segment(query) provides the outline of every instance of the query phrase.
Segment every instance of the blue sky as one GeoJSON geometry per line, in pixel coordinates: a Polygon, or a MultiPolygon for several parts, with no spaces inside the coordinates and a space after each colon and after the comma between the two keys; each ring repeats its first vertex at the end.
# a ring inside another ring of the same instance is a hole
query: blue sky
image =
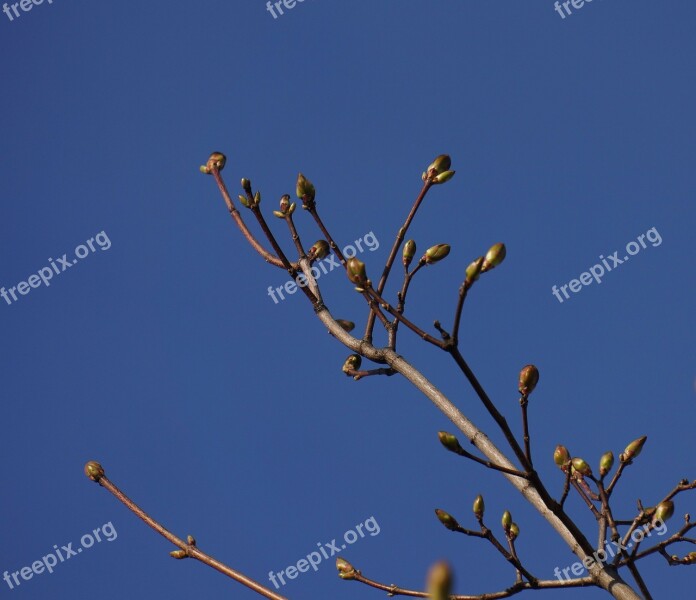
{"type": "MultiPolygon", "coordinates": [[[[339,371],[347,352],[327,335],[299,293],[275,305],[266,292],[285,278],[253,254],[234,227],[213,183],[197,171],[213,149],[227,153],[226,179],[236,196],[239,177],[250,177],[269,213],[302,170],[315,184],[320,213],[343,246],[372,231],[380,247],[363,255],[370,274],[379,274],[395,234],[420,187],[420,173],[439,152],[451,153],[457,176],[430,194],[411,233],[421,249],[442,241],[453,245],[450,256],[415,280],[407,313],[426,328],[435,318],[449,322],[465,266],[495,242],[505,241],[509,255],[501,267],[481,280],[466,302],[462,351],[493,399],[519,431],[516,384],[519,368],[534,362],[542,374],[530,408],[536,464],[558,495],[563,481],[550,456],[560,442],[595,465],[600,454],[648,433],[648,446],[619,489],[617,510],[628,519],[638,498],[654,504],[683,477],[696,478],[693,444],[695,386],[693,242],[694,60],[693,2],[596,1],[561,19],[550,0],[347,2],[308,0],[274,20],[262,0],[93,3],[54,0],[10,20],[1,12],[0,286],[10,288],[95,238],[82,259],[8,304],[0,298],[4,403],[0,572],[18,570],[109,522],[118,534],[12,590],[0,580],[0,596],[36,600],[85,597],[118,598],[258,597],[199,564],[171,560],[168,545],[81,473],[86,460],[99,460],[115,483],[178,535],[194,534],[202,548],[261,582],[373,516],[380,534],[361,539],[341,554],[371,578],[418,589],[431,563],[447,557],[456,569],[458,593],[482,593],[510,585],[515,575],[490,547],[444,530],[432,513],[439,506],[472,527],[471,500],[482,492],[494,527],[504,509],[511,510],[522,531],[517,548],[531,571],[543,578],[576,559],[503,479],[442,451],[435,432],[454,429],[426,399],[397,377],[352,382],[339,371]],[[654,227],[662,239],[560,304],[551,290],[572,280],[654,227]]],[[[471,390],[444,356],[403,330],[398,348],[496,441],[501,441],[471,390]]],[[[370,598],[380,593],[337,578],[331,559],[278,590],[290,598],[370,598]]],[[[694,572],[653,557],[643,564],[656,598],[684,598],[693,591],[694,572]]],[[[366,307],[336,270],[321,280],[327,305],[337,317],[364,322],[366,307]]],[[[297,214],[300,233],[308,243],[321,237],[306,214],[297,214]]],[[[568,508],[589,531],[595,531],[586,509],[573,497],[568,508]]],[[[677,515],[696,511],[694,494],[678,497],[677,515]]],[[[597,590],[565,592],[567,599],[607,597],[597,590]]]]}

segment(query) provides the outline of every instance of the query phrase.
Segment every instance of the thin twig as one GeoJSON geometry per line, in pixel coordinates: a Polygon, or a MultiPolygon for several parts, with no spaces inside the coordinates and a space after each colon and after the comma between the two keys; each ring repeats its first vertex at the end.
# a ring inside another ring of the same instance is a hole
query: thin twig
{"type": "MultiPolygon", "coordinates": [[[[565,580],[537,580],[533,583],[528,581],[518,582],[506,589],[498,592],[487,593],[479,595],[450,595],[449,600],[496,600],[510,597],[526,590],[541,589],[550,589],[584,587],[597,586],[591,577],[584,578],[565,580]]],[[[386,592],[391,596],[404,596],[424,598],[430,598],[429,592],[406,589],[393,584],[388,585],[366,578],[360,571],[354,570],[349,578],[369,586],[386,592]]]]}
{"type": "Polygon", "coordinates": [[[251,589],[263,596],[272,600],[288,600],[283,596],[279,595],[241,573],[224,564],[198,548],[193,539],[189,538],[192,543],[187,543],[172,533],[151,517],[123,493],[123,492],[103,474],[93,479],[112,494],[132,512],[154,530],[185,553],[185,557],[193,558],[205,564],[251,589]]]}
{"type": "MultiPolygon", "coordinates": [[[[404,224],[399,230],[387,260],[376,289],[377,295],[381,295],[384,290],[389,274],[398,252],[410,225],[427,193],[433,184],[429,177],[427,178],[408,215],[404,224]]],[[[364,338],[368,342],[372,342],[372,334],[374,326],[374,318],[371,313],[368,317],[364,338]]]]}
{"type": "Polygon", "coordinates": [[[277,267],[283,268],[284,266],[282,262],[278,257],[274,256],[261,245],[250,232],[234,204],[218,169],[215,167],[210,170],[216,182],[223,198],[231,215],[244,237],[254,249],[259,254],[269,263],[277,267]]]}

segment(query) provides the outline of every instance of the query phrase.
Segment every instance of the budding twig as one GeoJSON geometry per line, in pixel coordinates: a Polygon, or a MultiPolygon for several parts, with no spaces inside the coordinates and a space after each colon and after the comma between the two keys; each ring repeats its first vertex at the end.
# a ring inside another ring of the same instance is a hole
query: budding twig
{"type": "MultiPolygon", "coordinates": [[[[408,229],[427,193],[433,184],[429,178],[424,181],[423,186],[410,211],[403,226],[399,230],[385,265],[384,269],[377,286],[376,291],[378,297],[383,292],[392,267],[408,229]]],[[[366,341],[371,342],[374,325],[374,317],[371,313],[368,317],[364,338],[366,341]]]]}
{"type": "Polygon", "coordinates": [[[213,167],[210,171],[216,182],[223,198],[231,215],[244,237],[254,249],[259,254],[269,263],[280,268],[284,267],[283,263],[278,257],[274,256],[269,252],[256,240],[247,227],[232,200],[222,177],[217,167],[213,167]]]}
{"type": "Polygon", "coordinates": [[[103,468],[98,463],[91,461],[85,467],[85,474],[91,479],[107,490],[129,509],[133,513],[159,534],[181,550],[172,555],[176,558],[193,558],[205,564],[251,589],[263,596],[272,600],[288,600],[283,596],[279,595],[248,577],[226,565],[198,548],[195,541],[191,536],[185,541],[173,534],[144,511],[129,498],[113,483],[105,476],[103,468]]]}

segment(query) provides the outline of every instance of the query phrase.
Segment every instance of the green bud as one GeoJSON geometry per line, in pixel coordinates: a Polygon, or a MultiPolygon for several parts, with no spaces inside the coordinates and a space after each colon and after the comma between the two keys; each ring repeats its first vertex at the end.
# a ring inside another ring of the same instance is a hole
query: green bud
{"type": "Polygon", "coordinates": [[[417,249],[416,244],[414,240],[410,239],[404,245],[402,255],[403,264],[405,268],[408,268],[412,261],[415,255],[417,249]]]}
{"type": "Polygon", "coordinates": [[[448,513],[440,509],[435,509],[436,516],[445,527],[451,531],[455,531],[459,529],[459,525],[455,518],[448,513]]]}
{"type": "Polygon", "coordinates": [[[684,561],[687,564],[692,564],[696,563],[696,552],[690,552],[685,556],[684,561]]]}
{"type": "Polygon", "coordinates": [[[190,535],[188,535],[187,538],[187,544],[190,546],[196,546],[196,541],[194,537],[190,535]]]}
{"type": "Polygon", "coordinates": [[[517,524],[513,522],[510,526],[510,529],[508,533],[510,541],[514,541],[519,535],[519,528],[517,524]]]}
{"type": "Polygon", "coordinates": [[[447,244],[437,244],[437,245],[430,247],[425,253],[423,258],[426,264],[433,264],[445,258],[449,254],[450,250],[450,246],[447,244]]]}
{"type": "Polygon", "coordinates": [[[539,372],[536,366],[532,365],[526,365],[521,371],[519,375],[519,384],[518,388],[520,393],[526,396],[532,393],[536,386],[539,380],[539,372]]]}
{"type": "Polygon", "coordinates": [[[348,375],[351,375],[351,371],[359,370],[362,362],[362,358],[356,354],[352,354],[347,357],[343,365],[342,371],[348,375]]]}
{"type": "Polygon", "coordinates": [[[592,474],[591,468],[589,466],[582,458],[576,457],[572,459],[572,466],[574,470],[578,473],[583,476],[591,476],[592,474]]]}
{"type": "Polygon", "coordinates": [[[478,519],[482,519],[484,515],[485,509],[485,504],[482,495],[478,495],[475,499],[473,505],[473,510],[474,514],[478,519]]]}
{"type": "Polygon", "coordinates": [[[207,174],[211,174],[215,168],[218,171],[222,171],[224,167],[226,162],[226,158],[224,154],[217,152],[213,152],[209,157],[207,162],[205,166],[201,166],[200,169],[201,172],[207,174]]]}
{"type": "Polygon", "coordinates": [[[355,579],[356,574],[356,570],[354,568],[349,562],[342,558],[336,558],[336,567],[339,573],[339,577],[343,579],[350,580],[355,579]]]}
{"type": "Polygon", "coordinates": [[[290,197],[288,194],[284,194],[280,199],[279,204],[279,208],[281,213],[287,213],[289,209],[290,203],[290,197]]]}
{"type": "Polygon", "coordinates": [[[506,255],[506,246],[502,243],[497,243],[490,248],[485,256],[482,268],[482,272],[487,272],[500,265],[503,261],[506,255]]]}
{"type": "Polygon", "coordinates": [[[250,209],[250,205],[247,197],[243,195],[238,195],[238,198],[241,204],[246,207],[250,209]]]}
{"type": "Polygon", "coordinates": [[[563,467],[567,464],[570,459],[570,454],[567,448],[562,445],[558,445],[554,452],[554,461],[559,468],[563,467]]]}
{"type": "Polygon", "coordinates": [[[502,526],[505,531],[507,532],[509,531],[512,524],[512,517],[510,512],[506,510],[503,514],[501,521],[502,526]]]}
{"type": "Polygon", "coordinates": [[[452,574],[449,566],[446,562],[442,561],[432,566],[427,577],[427,583],[428,597],[431,600],[448,600],[452,587],[452,574]]]}
{"type": "Polygon", "coordinates": [[[620,456],[621,462],[627,462],[636,458],[639,456],[647,439],[647,436],[643,436],[635,440],[628,445],[620,456]]]}
{"type": "Polygon", "coordinates": [[[653,524],[660,522],[665,522],[672,517],[674,513],[675,507],[673,502],[668,500],[660,503],[656,508],[655,513],[653,517],[653,524]]]}
{"type": "Polygon", "coordinates": [[[298,175],[296,186],[296,196],[304,201],[306,200],[313,201],[315,197],[315,188],[313,184],[308,180],[305,177],[301,172],[298,175]]]}
{"type": "Polygon", "coordinates": [[[433,171],[438,174],[445,172],[449,170],[451,166],[451,159],[449,155],[445,154],[441,154],[429,165],[426,171],[429,172],[433,171]]]}
{"type": "Polygon", "coordinates": [[[285,218],[285,214],[284,213],[280,211],[274,210],[272,214],[278,218],[284,219],[285,218]]]}
{"type": "Polygon", "coordinates": [[[351,321],[340,319],[336,319],[336,321],[345,331],[349,333],[350,332],[355,328],[355,323],[351,321]]]}
{"type": "Polygon", "coordinates": [[[456,437],[452,434],[443,431],[439,431],[438,434],[439,439],[443,446],[448,450],[457,454],[459,454],[462,450],[462,449],[456,437]]]}
{"type": "Polygon", "coordinates": [[[362,288],[366,284],[367,280],[365,265],[364,263],[355,257],[354,257],[347,260],[346,267],[348,279],[354,284],[362,288]]]}
{"type": "Polygon", "coordinates": [[[324,240],[319,240],[308,250],[308,258],[311,260],[320,260],[324,258],[329,254],[330,248],[329,243],[324,240]]]}
{"type": "Polygon", "coordinates": [[[242,189],[248,194],[251,194],[252,191],[250,179],[242,178],[241,181],[241,185],[242,189]]]}
{"type": "Polygon", "coordinates": [[[484,261],[484,257],[480,257],[475,260],[467,267],[466,272],[466,277],[465,282],[468,288],[478,279],[481,272],[483,263],[484,261]]]}
{"type": "Polygon", "coordinates": [[[257,191],[254,195],[253,200],[253,204],[256,208],[257,207],[260,205],[261,199],[261,195],[260,191],[257,191]]]}
{"type": "Polygon", "coordinates": [[[85,464],[84,471],[85,475],[90,479],[95,482],[99,482],[102,477],[104,477],[105,473],[103,468],[98,462],[94,461],[90,461],[85,464]]]}
{"type": "Polygon", "coordinates": [[[602,455],[600,459],[599,468],[600,476],[603,477],[607,475],[612,468],[614,464],[614,456],[613,452],[609,451],[602,455]]]}
{"type": "Polygon", "coordinates": [[[433,180],[433,184],[441,184],[445,183],[454,177],[456,171],[445,171],[437,175],[433,180]]]}
{"type": "Polygon", "coordinates": [[[187,558],[187,554],[186,551],[182,550],[176,550],[169,553],[174,558],[179,560],[187,558]]]}
{"type": "Polygon", "coordinates": [[[294,202],[292,202],[289,207],[288,212],[288,214],[292,215],[295,211],[296,207],[296,203],[294,202]]]}

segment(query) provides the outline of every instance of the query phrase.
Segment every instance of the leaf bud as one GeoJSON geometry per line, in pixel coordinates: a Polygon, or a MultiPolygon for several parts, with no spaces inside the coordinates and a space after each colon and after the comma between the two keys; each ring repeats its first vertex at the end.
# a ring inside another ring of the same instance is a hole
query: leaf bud
{"type": "Polygon", "coordinates": [[[324,258],[329,254],[330,248],[329,243],[323,239],[318,241],[308,250],[308,258],[311,260],[320,260],[324,258]]]}
{"type": "Polygon", "coordinates": [[[592,472],[590,466],[582,458],[576,457],[572,459],[572,466],[575,472],[576,472],[583,476],[591,476],[592,472]]]}
{"type": "Polygon", "coordinates": [[[456,531],[459,529],[459,525],[455,518],[448,513],[440,509],[435,509],[436,516],[443,525],[448,529],[452,531],[456,531]]]}
{"type": "Polygon", "coordinates": [[[290,203],[290,197],[288,194],[284,194],[280,199],[279,204],[279,208],[281,213],[287,213],[289,209],[290,203]]]}
{"type": "Polygon", "coordinates": [[[313,184],[308,180],[305,177],[301,172],[298,175],[296,186],[296,193],[297,197],[303,200],[303,205],[307,206],[307,201],[311,202],[314,201],[315,195],[315,188],[313,184]]]}
{"type": "Polygon", "coordinates": [[[482,519],[484,515],[485,509],[485,504],[482,495],[478,495],[475,499],[473,505],[473,512],[477,519],[482,519]]]}
{"type": "Polygon", "coordinates": [[[339,575],[342,579],[349,580],[355,579],[356,571],[350,563],[344,559],[340,557],[336,559],[336,567],[338,571],[339,575]]]}
{"type": "Polygon", "coordinates": [[[336,319],[336,321],[346,332],[350,333],[355,327],[355,323],[351,321],[340,319],[336,319]]]}
{"type": "Polygon", "coordinates": [[[454,435],[444,431],[440,431],[438,434],[439,439],[443,446],[448,450],[457,454],[461,454],[462,449],[457,439],[454,435]]]}
{"type": "Polygon", "coordinates": [[[430,247],[425,253],[422,260],[424,260],[426,264],[433,264],[445,258],[449,254],[450,250],[450,246],[447,244],[437,244],[437,245],[430,247]]]}
{"type": "Polygon", "coordinates": [[[429,571],[427,578],[428,599],[432,600],[448,600],[452,587],[452,574],[449,566],[445,561],[441,561],[433,565],[429,571]]]}
{"type": "Polygon", "coordinates": [[[640,454],[647,439],[647,436],[643,436],[635,440],[628,445],[620,456],[621,462],[627,462],[637,458],[640,454]]]}
{"type": "Polygon", "coordinates": [[[443,184],[453,178],[456,172],[454,171],[445,171],[437,175],[433,180],[433,184],[443,184]]]}
{"type": "Polygon", "coordinates": [[[441,154],[435,158],[433,162],[429,165],[426,171],[428,172],[434,171],[435,175],[445,172],[449,170],[451,166],[451,159],[449,155],[445,154],[441,154]]]}
{"type": "Polygon", "coordinates": [[[179,560],[187,558],[187,554],[185,550],[179,550],[171,551],[170,554],[172,557],[179,560]]]}
{"type": "Polygon", "coordinates": [[[570,454],[567,448],[562,445],[558,445],[554,452],[554,462],[559,468],[563,468],[567,464],[570,459],[570,454]]]}
{"type": "Polygon", "coordinates": [[[672,517],[674,513],[675,507],[674,503],[668,500],[660,503],[656,508],[653,518],[653,524],[660,522],[665,522],[672,517]]]}
{"type": "Polygon", "coordinates": [[[506,246],[502,243],[497,243],[490,248],[485,256],[481,272],[487,272],[500,265],[506,257],[506,246]]]}
{"type": "Polygon", "coordinates": [[[356,354],[352,354],[347,357],[343,365],[342,371],[348,375],[351,375],[351,371],[355,371],[359,369],[362,363],[362,359],[360,355],[356,354]]]}
{"type": "Polygon", "coordinates": [[[519,528],[517,524],[513,522],[510,526],[510,531],[509,529],[508,535],[510,540],[513,541],[519,536],[519,528]]]}
{"type": "Polygon", "coordinates": [[[466,277],[465,282],[466,286],[469,287],[479,278],[484,260],[484,257],[479,257],[471,263],[467,268],[465,273],[466,277]]]}
{"type": "Polygon", "coordinates": [[[226,158],[224,154],[217,152],[213,152],[209,157],[205,166],[201,166],[200,169],[201,173],[210,174],[215,170],[222,171],[224,167],[226,162],[226,158]]]}
{"type": "Polygon", "coordinates": [[[539,380],[539,372],[536,366],[532,365],[526,365],[521,371],[519,375],[519,384],[518,388],[520,393],[527,397],[534,390],[539,380]]]}
{"type": "Polygon", "coordinates": [[[241,181],[241,186],[244,191],[247,195],[252,193],[251,182],[250,180],[246,178],[242,178],[241,181]]]}
{"type": "Polygon", "coordinates": [[[94,482],[98,482],[105,474],[103,467],[98,462],[94,461],[90,461],[85,464],[84,471],[86,476],[94,482]]]}
{"type": "Polygon", "coordinates": [[[402,255],[402,259],[404,267],[407,268],[411,263],[415,255],[417,247],[415,241],[410,238],[404,245],[402,255]]]}
{"type": "Polygon", "coordinates": [[[238,195],[238,198],[241,204],[246,207],[249,208],[250,208],[250,204],[248,199],[246,196],[242,195],[238,195]]]}
{"type": "Polygon", "coordinates": [[[355,257],[349,258],[346,263],[346,267],[348,279],[354,284],[360,287],[364,286],[367,281],[366,269],[364,263],[355,257]]]}
{"type": "Polygon", "coordinates": [[[503,514],[501,521],[502,526],[505,531],[507,532],[509,531],[512,524],[512,517],[510,512],[506,510],[503,514]]]}
{"type": "Polygon", "coordinates": [[[614,456],[613,452],[609,451],[602,455],[600,459],[599,468],[600,476],[603,477],[607,475],[612,468],[614,464],[614,456]]]}

